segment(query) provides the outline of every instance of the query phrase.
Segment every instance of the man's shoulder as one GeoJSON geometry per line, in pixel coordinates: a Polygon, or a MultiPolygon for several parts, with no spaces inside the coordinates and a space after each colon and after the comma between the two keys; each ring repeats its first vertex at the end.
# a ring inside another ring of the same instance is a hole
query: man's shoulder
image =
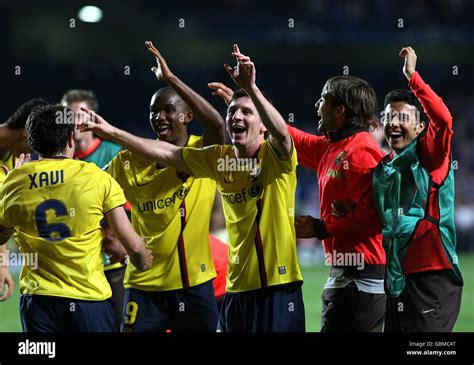
{"type": "Polygon", "coordinates": [[[203,145],[203,136],[194,135],[190,135],[187,142],[186,147],[188,147],[201,148],[203,145]]]}
{"type": "Polygon", "coordinates": [[[234,146],[230,144],[222,144],[224,145],[216,144],[204,146],[195,145],[197,146],[192,146],[188,144],[182,149],[189,151],[193,150],[206,151],[212,151],[208,153],[213,153],[218,157],[226,155],[230,155],[234,154],[234,146]]]}
{"type": "Polygon", "coordinates": [[[382,158],[386,154],[384,151],[372,135],[368,132],[361,132],[356,134],[355,134],[353,139],[351,143],[351,150],[358,153],[370,153],[379,158],[382,158]]]}
{"type": "Polygon", "coordinates": [[[362,132],[356,134],[350,143],[345,148],[347,155],[346,159],[350,162],[353,167],[373,168],[379,163],[386,154],[386,153],[379,145],[373,136],[368,132],[362,132]]]}

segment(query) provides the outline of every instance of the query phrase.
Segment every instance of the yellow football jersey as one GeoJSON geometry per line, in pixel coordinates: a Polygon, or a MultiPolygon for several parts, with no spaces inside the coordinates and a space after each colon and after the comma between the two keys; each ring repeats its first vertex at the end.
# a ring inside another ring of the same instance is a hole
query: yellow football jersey
{"type": "Polygon", "coordinates": [[[10,171],[14,168],[15,164],[15,159],[13,155],[10,151],[6,151],[0,159],[0,183],[3,182],[6,177],[7,173],[7,170],[10,171]]]}
{"type": "Polygon", "coordinates": [[[261,146],[256,159],[237,159],[232,145],[215,145],[200,149],[192,148],[184,148],[182,153],[183,159],[196,177],[208,177],[217,181],[217,187],[221,194],[229,240],[229,265],[227,277],[227,292],[248,291],[264,287],[283,284],[303,280],[297,256],[294,223],[294,215],[297,156],[294,147],[290,160],[279,159],[269,142],[265,141],[261,146]]]}
{"type": "MultiPolygon", "coordinates": [[[[196,179],[168,166],[164,168],[141,158],[126,150],[120,152],[110,163],[108,171],[122,187],[126,197],[132,207],[132,225],[141,236],[148,239],[147,246],[154,254],[153,268],[145,272],[137,270],[132,263],[128,265],[124,281],[125,287],[148,291],[165,291],[198,285],[214,278],[216,274],[210,250],[208,234],[216,187],[215,181],[208,179],[196,179]]],[[[202,137],[190,136],[187,146],[202,146],[202,137]]]]}
{"type": "Polygon", "coordinates": [[[123,191],[113,178],[93,164],[69,159],[44,159],[37,161],[33,161],[11,171],[3,183],[0,192],[0,226],[15,228],[14,236],[21,252],[28,255],[37,254],[37,268],[23,265],[20,277],[20,293],[25,294],[32,294],[63,297],[86,300],[103,300],[111,296],[111,290],[104,273],[101,252],[103,233],[100,223],[105,213],[125,203],[123,191]]]}

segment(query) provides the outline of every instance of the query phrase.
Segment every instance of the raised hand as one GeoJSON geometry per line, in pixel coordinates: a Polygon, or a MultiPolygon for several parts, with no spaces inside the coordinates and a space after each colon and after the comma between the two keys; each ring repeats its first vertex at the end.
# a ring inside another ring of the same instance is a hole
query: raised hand
{"type": "Polygon", "coordinates": [[[85,112],[89,116],[80,121],[75,127],[82,132],[89,131],[93,132],[99,136],[105,139],[110,139],[111,135],[112,135],[115,128],[99,115],[93,111],[87,108],[81,107],[81,110],[85,112]]]}
{"type": "Polygon", "coordinates": [[[416,66],[417,56],[413,48],[411,47],[405,47],[400,51],[399,56],[405,59],[404,60],[403,72],[407,79],[410,80],[412,75],[414,74],[416,70],[416,66]]]}
{"type": "Polygon", "coordinates": [[[25,153],[21,153],[19,157],[16,161],[15,164],[15,168],[17,168],[23,166],[23,165],[31,160],[31,156],[29,153],[23,154],[25,153]]]}
{"type": "Polygon", "coordinates": [[[151,70],[156,76],[158,80],[162,81],[167,83],[170,78],[174,76],[167,65],[166,61],[158,50],[151,41],[145,41],[145,45],[149,52],[154,55],[157,63],[157,67],[152,67],[151,70]]]}
{"type": "Polygon", "coordinates": [[[212,95],[221,97],[228,106],[229,104],[234,92],[233,90],[222,83],[218,82],[210,82],[212,83],[208,83],[208,87],[213,90],[215,90],[212,94],[212,95]]]}
{"type": "Polygon", "coordinates": [[[254,64],[249,57],[244,55],[241,53],[237,44],[234,44],[234,50],[231,54],[237,59],[237,65],[233,68],[227,64],[223,65],[236,84],[243,88],[246,92],[255,86],[256,74],[256,70],[254,64]]]}

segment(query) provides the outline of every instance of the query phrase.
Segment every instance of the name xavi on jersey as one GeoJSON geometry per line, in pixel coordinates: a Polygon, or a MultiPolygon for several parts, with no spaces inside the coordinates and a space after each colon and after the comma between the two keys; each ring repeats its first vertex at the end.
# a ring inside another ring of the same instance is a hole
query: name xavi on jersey
{"type": "Polygon", "coordinates": [[[39,173],[29,174],[30,184],[29,189],[37,188],[59,184],[64,184],[64,170],[53,170],[55,171],[43,172],[39,173]]]}

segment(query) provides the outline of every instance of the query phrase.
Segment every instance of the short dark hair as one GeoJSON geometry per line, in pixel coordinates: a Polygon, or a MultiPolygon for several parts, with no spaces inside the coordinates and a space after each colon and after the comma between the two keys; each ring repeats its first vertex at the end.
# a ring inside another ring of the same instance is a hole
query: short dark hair
{"type": "Polygon", "coordinates": [[[420,118],[419,122],[429,123],[429,119],[425,113],[423,107],[418,99],[412,91],[408,89],[396,89],[391,91],[385,96],[384,103],[384,109],[389,104],[393,102],[404,102],[415,107],[419,113],[420,118]]]}
{"type": "Polygon", "coordinates": [[[41,98],[34,98],[27,101],[20,106],[7,120],[4,125],[8,128],[13,130],[24,129],[28,118],[30,114],[36,107],[46,105],[49,103],[47,101],[41,98]]]}
{"type": "Polygon", "coordinates": [[[75,125],[73,116],[74,114],[69,108],[58,104],[53,104],[36,108],[31,114],[28,119],[25,127],[28,143],[35,152],[42,156],[51,156],[57,154],[66,150],[68,137],[74,130],[75,125]]]}
{"type": "Polygon", "coordinates": [[[64,94],[62,98],[61,103],[65,103],[68,105],[75,102],[86,102],[91,110],[97,112],[99,108],[98,101],[95,94],[92,90],[74,89],[68,91],[64,94]]]}
{"type": "Polygon", "coordinates": [[[360,130],[368,131],[370,127],[377,127],[375,114],[377,109],[377,98],[374,90],[367,81],[357,77],[344,75],[345,76],[336,76],[327,80],[324,87],[326,94],[332,97],[335,106],[340,105],[344,105],[347,111],[346,127],[351,127],[360,130]]]}
{"type": "MultiPolygon", "coordinates": [[[[249,97],[249,96],[245,90],[241,88],[234,92],[229,102],[229,105],[235,100],[242,97],[249,97]]],[[[265,92],[261,91],[261,92],[267,101],[269,101],[273,106],[273,102],[265,92]]]]}

